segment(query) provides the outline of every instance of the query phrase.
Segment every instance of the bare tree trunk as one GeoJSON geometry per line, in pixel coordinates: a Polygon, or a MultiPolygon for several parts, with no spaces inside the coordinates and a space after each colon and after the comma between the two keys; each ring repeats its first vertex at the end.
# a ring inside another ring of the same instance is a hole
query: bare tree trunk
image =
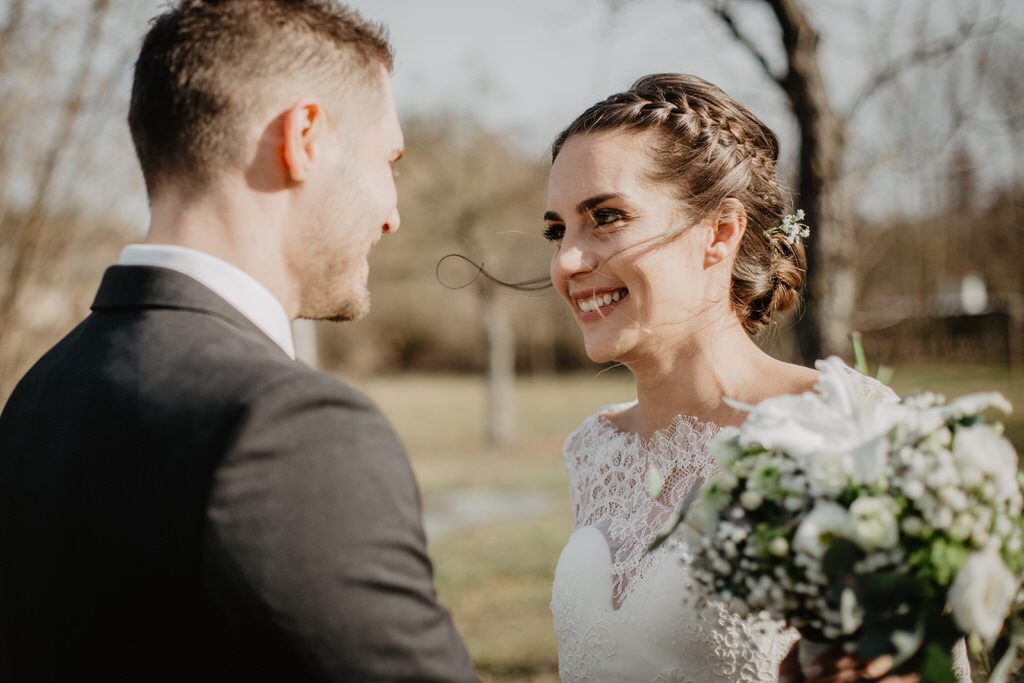
{"type": "Polygon", "coordinates": [[[85,93],[89,82],[102,32],[103,23],[110,7],[110,0],[94,0],[84,42],[85,50],[61,116],[61,121],[51,146],[43,160],[30,207],[14,227],[12,241],[14,245],[13,263],[7,276],[7,287],[0,292],[0,331],[10,326],[20,291],[24,285],[40,243],[48,201],[59,162],[70,144],[83,105],[85,93]]]}
{"type": "Polygon", "coordinates": [[[296,358],[313,368],[320,368],[320,357],[316,321],[301,319],[292,322],[292,331],[296,358]]]}
{"type": "Polygon", "coordinates": [[[515,437],[515,369],[514,334],[506,313],[499,297],[493,294],[483,297],[483,318],[488,350],[488,399],[487,440],[494,446],[505,446],[515,437]]]}
{"type": "Polygon", "coordinates": [[[825,355],[846,351],[857,290],[854,255],[854,236],[851,223],[849,202],[840,188],[840,178],[846,135],[845,123],[831,107],[821,70],[817,51],[819,37],[799,0],[766,0],[771,7],[781,28],[788,66],[787,72],[779,81],[790,102],[800,133],[799,178],[799,204],[815,232],[807,243],[808,265],[805,312],[796,326],[801,358],[808,363],[825,355]]]}

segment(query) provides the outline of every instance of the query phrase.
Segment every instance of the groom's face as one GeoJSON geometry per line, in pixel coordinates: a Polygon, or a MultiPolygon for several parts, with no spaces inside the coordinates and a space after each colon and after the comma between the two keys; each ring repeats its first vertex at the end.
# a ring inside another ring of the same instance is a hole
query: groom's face
{"type": "Polygon", "coordinates": [[[383,235],[397,230],[399,226],[394,168],[403,151],[403,139],[388,78],[383,76],[380,83],[359,99],[359,105],[347,105],[332,117],[332,131],[325,139],[324,158],[311,191],[309,231],[300,247],[306,265],[300,293],[300,317],[313,319],[354,320],[365,316],[370,307],[368,254],[383,235]]]}

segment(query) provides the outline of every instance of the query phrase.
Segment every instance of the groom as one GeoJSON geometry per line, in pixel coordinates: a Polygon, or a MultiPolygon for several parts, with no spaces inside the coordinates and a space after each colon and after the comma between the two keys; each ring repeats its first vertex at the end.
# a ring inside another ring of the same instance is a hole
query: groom
{"type": "Polygon", "coordinates": [[[135,66],[129,123],[148,191],[152,220],[145,244],[129,246],[103,279],[90,315],[40,360],[21,381],[0,417],[0,681],[472,681],[477,677],[447,614],[437,603],[420,518],[419,494],[404,452],[384,416],[351,386],[295,362],[289,319],[349,320],[364,316],[369,306],[367,254],[377,241],[400,227],[392,169],[404,148],[388,79],[393,56],[381,30],[332,0],[182,0],[153,22],[135,66]]]}

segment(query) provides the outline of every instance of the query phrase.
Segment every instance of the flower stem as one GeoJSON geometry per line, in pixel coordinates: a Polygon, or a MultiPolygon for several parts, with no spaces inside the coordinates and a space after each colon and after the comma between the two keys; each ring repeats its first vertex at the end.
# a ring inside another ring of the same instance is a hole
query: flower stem
{"type": "Polygon", "coordinates": [[[855,367],[861,374],[868,375],[868,366],[863,346],[861,332],[854,331],[850,335],[855,357],[855,367]]]}

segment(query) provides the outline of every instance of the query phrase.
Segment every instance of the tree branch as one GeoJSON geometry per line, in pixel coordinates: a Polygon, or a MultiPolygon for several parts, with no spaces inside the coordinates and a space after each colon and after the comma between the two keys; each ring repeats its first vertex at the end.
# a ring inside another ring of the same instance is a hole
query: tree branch
{"type": "Polygon", "coordinates": [[[45,210],[59,161],[66,152],[82,107],[87,87],[91,79],[105,19],[109,12],[111,0],[93,0],[84,42],[85,50],[72,83],[72,87],[61,114],[61,121],[51,147],[44,156],[36,185],[33,199],[23,218],[16,227],[14,261],[7,276],[8,286],[0,296],[0,329],[6,328],[10,322],[16,302],[41,239],[45,210]]]}
{"type": "Polygon", "coordinates": [[[848,120],[853,118],[858,110],[884,86],[893,81],[910,68],[952,54],[973,37],[995,34],[999,28],[998,22],[987,22],[983,24],[970,23],[963,25],[953,34],[927,45],[922,45],[913,51],[894,60],[867,79],[865,84],[854,98],[844,118],[848,120]]]}
{"type": "Polygon", "coordinates": [[[6,22],[0,28],[0,73],[6,73],[8,66],[7,64],[12,47],[15,43],[15,38],[20,30],[25,16],[25,8],[26,4],[25,0],[12,0],[8,10],[8,16],[6,22]]]}
{"type": "Polygon", "coordinates": [[[775,83],[782,86],[785,77],[774,72],[766,56],[753,42],[749,37],[741,31],[732,14],[724,3],[719,2],[709,5],[710,11],[718,17],[736,41],[742,45],[747,51],[759,64],[766,75],[775,83]]]}

